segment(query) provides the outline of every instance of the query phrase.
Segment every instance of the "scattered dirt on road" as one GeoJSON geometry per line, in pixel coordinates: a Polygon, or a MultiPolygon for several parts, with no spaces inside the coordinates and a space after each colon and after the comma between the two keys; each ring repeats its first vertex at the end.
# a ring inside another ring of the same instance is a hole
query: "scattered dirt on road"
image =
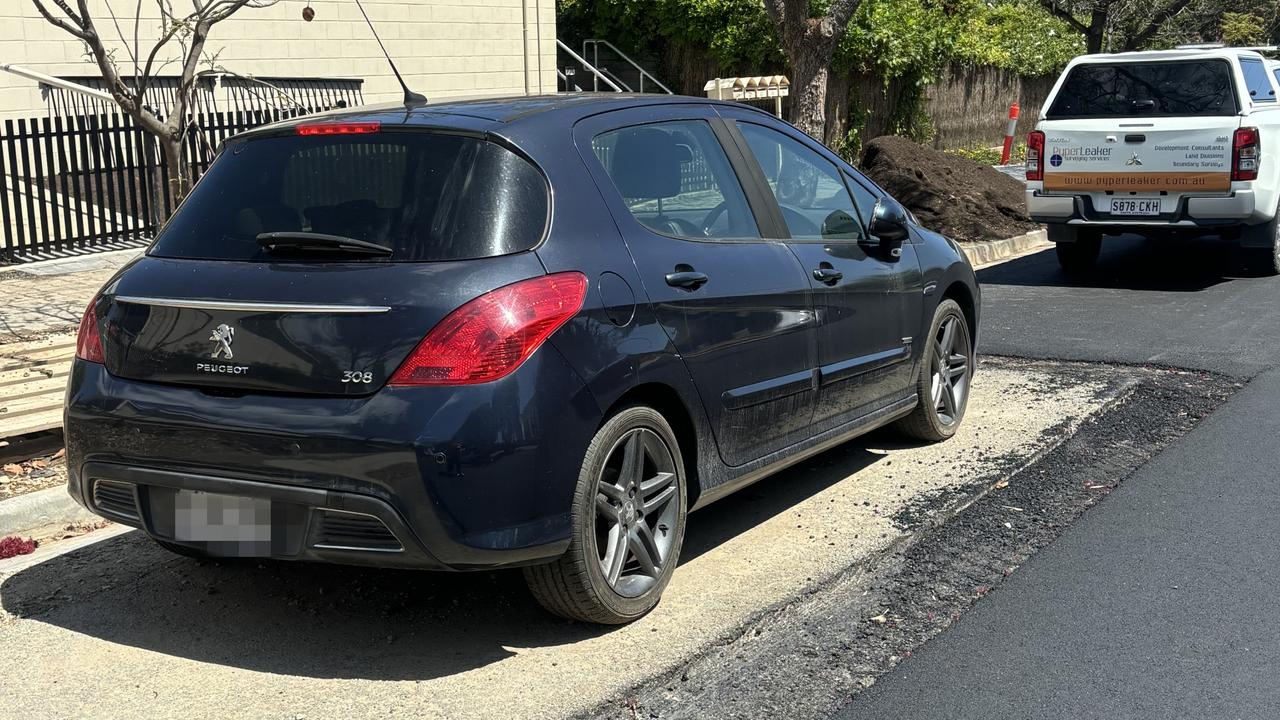
{"type": "Polygon", "coordinates": [[[883,136],[869,141],[864,152],[861,165],[863,171],[892,195],[914,212],[924,226],[962,242],[996,240],[1023,234],[1040,228],[1026,213],[1024,184],[990,167],[968,159],[928,148],[898,136],[883,136]]]}
{"type": "MultiPolygon", "coordinates": [[[[923,644],[956,622],[972,605],[999,588],[1004,580],[1151,457],[1188,431],[1239,388],[1239,383],[1209,374],[1133,368],[1140,381],[1125,402],[1092,419],[1041,458],[1011,476],[994,481],[976,477],[968,495],[949,491],[915,499],[909,509],[893,518],[909,532],[900,543],[792,603],[743,626],[736,639],[722,644],[705,656],[593,711],[589,716],[615,718],[826,718],[835,708],[849,703],[923,644]]],[[[1066,378],[1088,366],[1062,365],[1066,378]]]]}

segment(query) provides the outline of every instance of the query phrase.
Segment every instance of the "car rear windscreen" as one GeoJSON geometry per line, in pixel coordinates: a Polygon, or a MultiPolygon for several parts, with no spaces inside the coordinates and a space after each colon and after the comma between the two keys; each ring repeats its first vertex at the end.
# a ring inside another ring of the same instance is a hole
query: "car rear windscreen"
{"type": "Polygon", "coordinates": [[[1047,119],[1107,117],[1125,117],[1137,115],[1160,116],[1204,116],[1235,115],[1238,110],[1229,64],[1224,60],[1197,60],[1192,61],[1097,64],[1081,64],[1071,70],[1046,114],[1047,119]]]}
{"type": "Polygon", "coordinates": [[[548,187],[541,173],[525,159],[499,145],[476,137],[423,131],[382,132],[372,134],[325,136],[277,136],[233,142],[224,151],[162,230],[149,253],[158,257],[253,261],[348,261],[352,260],[439,261],[489,257],[531,249],[541,240],[548,219],[548,187]],[[259,234],[291,232],[314,233],[374,243],[393,249],[389,257],[374,257],[325,252],[271,254],[258,243],[259,234]]]}

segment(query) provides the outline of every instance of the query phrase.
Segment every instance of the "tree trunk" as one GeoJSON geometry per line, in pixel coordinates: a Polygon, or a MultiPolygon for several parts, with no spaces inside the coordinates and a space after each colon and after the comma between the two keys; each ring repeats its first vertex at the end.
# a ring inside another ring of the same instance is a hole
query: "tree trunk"
{"type": "Polygon", "coordinates": [[[163,151],[167,176],[167,193],[170,203],[168,207],[170,213],[181,203],[190,189],[190,179],[189,164],[183,160],[183,140],[170,137],[161,137],[160,142],[163,151]]]}
{"type": "Polygon", "coordinates": [[[795,48],[791,55],[793,73],[791,91],[793,96],[790,120],[796,127],[820,142],[824,140],[826,97],[833,47],[825,43],[811,43],[795,48]]]}
{"type": "Polygon", "coordinates": [[[1085,34],[1086,38],[1086,53],[1093,54],[1103,52],[1109,5],[1092,11],[1089,26],[1085,34]]]}

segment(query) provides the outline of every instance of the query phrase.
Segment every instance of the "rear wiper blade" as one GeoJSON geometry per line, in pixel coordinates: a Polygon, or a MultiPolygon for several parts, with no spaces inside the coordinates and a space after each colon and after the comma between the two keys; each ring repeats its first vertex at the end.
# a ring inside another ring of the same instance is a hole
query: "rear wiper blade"
{"type": "Polygon", "coordinates": [[[332,251],[343,251],[384,256],[393,255],[393,248],[380,244],[343,236],[299,231],[260,232],[256,237],[257,242],[269,251],[284,249],[332,251]]]}

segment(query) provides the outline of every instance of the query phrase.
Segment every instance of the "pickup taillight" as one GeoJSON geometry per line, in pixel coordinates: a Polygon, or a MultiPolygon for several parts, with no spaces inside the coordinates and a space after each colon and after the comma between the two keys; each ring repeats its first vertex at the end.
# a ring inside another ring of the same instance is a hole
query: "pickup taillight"
{"type": "Polygon", "coordinates": [[[1032,131],[1027,137],[1027,148],[1025,164],[1026,180],[1031,181],[1044,181],[1044,147],[1045,137],[1042,131],[1032,131]]]}
{"type": "Polygon", "coordinates": [[[1234,132],[1231,174],[1231,181],[1252,181],[1258,178],[1260,158],[1260,133],[1256,127],[1240,127],[1234,132]]]}

